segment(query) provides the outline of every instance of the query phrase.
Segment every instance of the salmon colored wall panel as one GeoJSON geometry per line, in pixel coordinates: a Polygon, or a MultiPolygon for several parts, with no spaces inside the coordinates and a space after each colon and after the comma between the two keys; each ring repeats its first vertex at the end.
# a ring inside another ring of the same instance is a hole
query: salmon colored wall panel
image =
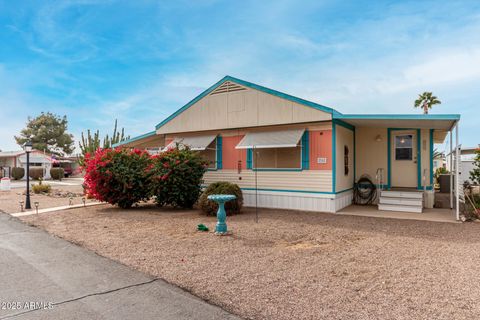
{"type": "Polygon", "coordinates": [[[241,160],[242,162],[242,169],[246,169],[246,149],[235,149],[235,148],[243,137],[244,136],[222,136],[222,153],[223,169],[238,169],[238,161],[241,160]]]}
{"type": "Polygon", "coordinates": [[[332,170],[332,130],[322,130],[320,131],[310,131],[309,141],[310,155],[310,170],[332,170]],[[319,158],[326,158],[326,163],[319,164],[317,160],[319,158]]]}

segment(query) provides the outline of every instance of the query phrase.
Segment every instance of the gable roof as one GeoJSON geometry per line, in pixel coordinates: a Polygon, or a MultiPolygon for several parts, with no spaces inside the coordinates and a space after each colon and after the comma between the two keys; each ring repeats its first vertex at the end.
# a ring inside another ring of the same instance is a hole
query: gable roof
{"type": "Polygon", "coordinates": [[[224,82],[229,81],[253,89],[269,94],[312,108],[334,115],[340,115],[342,114],[332,108],[313,102],[300,98],[278,91],[259,85],[227,75],[216,83],[204,91],[196,97],[161,122],[155,126],[157,130],[164,125],[172,120],[177,116],[203,98],[222,85],[224,82]]]}

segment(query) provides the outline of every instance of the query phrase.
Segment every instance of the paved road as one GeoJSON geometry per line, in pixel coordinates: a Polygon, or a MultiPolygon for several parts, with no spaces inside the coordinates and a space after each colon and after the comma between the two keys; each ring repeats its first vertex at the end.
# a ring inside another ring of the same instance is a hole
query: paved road
{"type": "Polygon", "coordinates": [[[52,236],[41,230],[27,226],[6,214],[0,214],[0,319],[166,319],[219,319],[238,320],[238,318],[193,296],[186,292],[161,280],[153,278],[110,260],[99,256],[92,252],[52,236]],[[32,310],[35,306],[24,303],[37,302],[37,306],[45,306],[46,309],[32,310]],[[12,310],[11,302],[19,302],[18,309],[12,310]]]}

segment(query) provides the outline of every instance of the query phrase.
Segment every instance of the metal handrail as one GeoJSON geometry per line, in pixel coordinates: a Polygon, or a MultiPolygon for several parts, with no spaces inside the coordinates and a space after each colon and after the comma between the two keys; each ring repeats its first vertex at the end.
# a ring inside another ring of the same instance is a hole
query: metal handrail
{"type": "Polygon", "coordinates": [[[377,168],[376,173],[376,179],[377,185],[380,190],[383,190],[383,168],[377,168]]]}

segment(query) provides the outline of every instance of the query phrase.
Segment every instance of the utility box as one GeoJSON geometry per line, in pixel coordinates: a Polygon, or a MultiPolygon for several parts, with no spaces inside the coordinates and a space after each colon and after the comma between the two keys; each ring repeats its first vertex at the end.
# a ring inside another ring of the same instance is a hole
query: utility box
{"type": "Polygon", "coordinates": [[[435,197],[435,191],[433,190],[427,190],[424,194],[424,207],[428,209],[430,209],[434,207],[435,197]]]}
{"type": "Polygon", "coordinates": [[[9,191],[11,188],[10,179],[11,178],[5,177],[1,179],[0,180],[0,190],[3,191],[9,191]]]}

